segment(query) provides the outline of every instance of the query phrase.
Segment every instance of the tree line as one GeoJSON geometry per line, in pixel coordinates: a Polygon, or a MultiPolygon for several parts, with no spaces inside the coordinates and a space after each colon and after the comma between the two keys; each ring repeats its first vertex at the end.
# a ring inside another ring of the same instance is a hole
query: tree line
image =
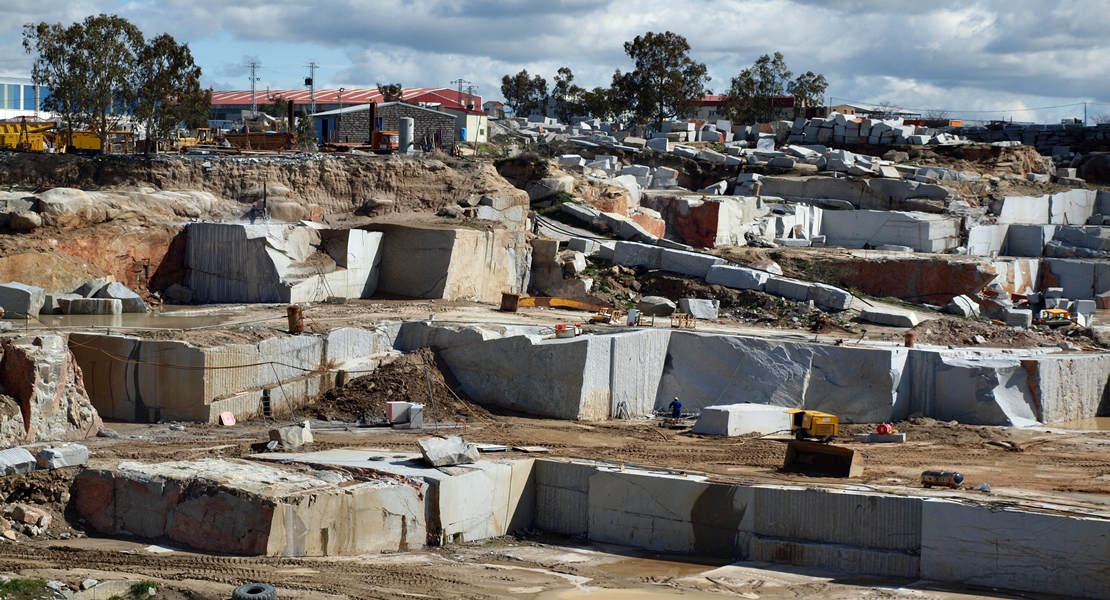
{"type": "MultiPolygon", "coordinates": [[[[576,84],[571,69],[564,67],[558,70],[549,94],[547,80],[540,75],[531,75],[525,70],[502,78],[501,90],[507,106],[518,116],[545,112],[550,101],[557,119],[565,123],[576,115],[607,120],[624,117],[634,123],[660,125],[671,117],[689,117],[695,113],[701,98],[712,93],[706,86],[711,79],[704,64],[690,58],[690,47],[685,37],[669,31],[661,33],[648,32],[624,44],[624,50],[633,63],[633,70],[626,72],[615,70],[610,87],[597,87],[588,90],[576,84]]],[[[773,55],[763,55],[749,68],[732,78],[718,115],[737,123],[767,122],[777,118],[784,97],[793,96],[793,114],[797,116],[808,107],[822,105],[827,84],[825,76],[808,71],[795,77],[787,67],[783,55],[777,52],[773,55]]]]}
{"type": "Polygon", "coordinates": [[[32,71],[32,80],[35,85],[49,87],[50,93],[43,101],[43,109],[60,115],[70,136],[76,128],[95,132],[100,139],[102,152],[107,152],[109,136],[126,118],[134,119],[146,133],[149,151],[160,141],[168,139],[177,125],[183,122],[187,128],[206,127],[211,104],[211,90],[202,89],[200,82],[201,70],[195,63],[187,44],[178,44],[173,37],[164,33],[148,41],[136,26],[119,16],[101,14],[70,25],[41,23],[24,25],[23,46],[27,52],[37,55],[32,71]]]}

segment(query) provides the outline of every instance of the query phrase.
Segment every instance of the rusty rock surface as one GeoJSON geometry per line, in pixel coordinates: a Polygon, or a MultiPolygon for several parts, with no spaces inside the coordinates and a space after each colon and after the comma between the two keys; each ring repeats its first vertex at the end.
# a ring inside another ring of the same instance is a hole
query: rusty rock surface
{"type": "Polygon", "coordinates": [[[909,301],[933,304],[945,304],[958,295],[973,295],[994,280],[997,275],[994,268],[983,263],[961,262],[945,260],[893,259],[889,260],[869,260],[849,261],[840,266],[841,274],[840,280],[842,285],[857,289],[866,294],[878,297],[893,297],[909,301]]]}
{"type": "Polygon", "coordinates": [[[0,386],[4,395],[0,396],[0,444],[6,447],[25,443],[48,440],[73,440],[94,437],[103,425],[86,392],[81,371],[68,347],[66,338],[54,335],[18,336],[0,339],[0,349],[4,353],[0,362],[0,386]]]}

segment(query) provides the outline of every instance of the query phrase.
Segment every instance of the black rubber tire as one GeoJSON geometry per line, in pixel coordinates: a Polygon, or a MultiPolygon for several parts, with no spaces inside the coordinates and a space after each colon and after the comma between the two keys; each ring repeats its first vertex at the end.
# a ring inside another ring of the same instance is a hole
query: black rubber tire
{"type": "Polygon", "coordinates": [[[277,600],[277,593],[275,588],[269,584],[261,583],[250,583],[241,586],[235,589],[232,594],[232,600],[277,600]]]}
{"type": "Polygon", "coordinates": [[[796,440],[801,441],[805,441],[807,437],[806,433],[804,429],[799,429],[795,431],[794,436],[796,440]]]}

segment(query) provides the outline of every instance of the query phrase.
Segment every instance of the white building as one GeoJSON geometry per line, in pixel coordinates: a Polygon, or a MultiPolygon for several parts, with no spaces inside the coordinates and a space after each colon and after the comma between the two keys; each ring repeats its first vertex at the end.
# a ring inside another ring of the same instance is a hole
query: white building
{"type": "Polygon", "coordinates": [[[0,119],[9,119],[24,116],[46,116],[41,109],[43,100],[49,95],[49,91],[46,87],[34,86],[30,78],[0,76],[0,119]]]}

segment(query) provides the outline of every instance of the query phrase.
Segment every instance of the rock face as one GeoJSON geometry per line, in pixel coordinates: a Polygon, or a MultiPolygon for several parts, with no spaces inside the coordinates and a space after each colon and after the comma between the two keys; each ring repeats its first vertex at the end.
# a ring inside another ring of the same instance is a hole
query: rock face
{"type": "Polygon", "coordinates": [[[385,550],[407,550],[421,546],[426,540],[422,485],[405,482],[370,479],[341,486],[316,476],[265,465],[211,459],[154,464],[122,463],[112,469],[85,469],[74,481],[76,511],[97,531],[107,534],[129,533],[145,539],[166,538],[189,547],[205,551],[247,555],[304,556],[375,553],[385,550]]]}
{"type": "Polygon", "coordinates": [[[103,425],[85,390],[81,371],[66,344],[66,340],[59,335],[10,337],[0,341],[3,357],[0,361],[0,381],[5,395],[0,396],[0,443],[7,446],[28,442],[56,439],[82,439],[95,436],[103,425]]]}
{"type": "Polygon", "coordinates": [[[367,298],[375,292],[378,284],[382,234],[357,230],[323,230],[302,226],[267,224],[263,225],[197,223],[188,226],[185,257],[184,286],[193,291],[190,299],[198,303],[255,302],[299,303],[325,300],[329,296],[348,298],[367,298]],[[237,257],[233,262],[226,259],[230,256],[237,257]]]}
{"type": "Polygon", "coordinates": [[[846,262],[837,266],[843,270],[839,281],[844,286],[858,289],[866,294],[878,297],[893,297],[910,301],[942,305],[959,295],[972,295],[980,291],[996,277],[995,268],[982,263],[935,260],[896,259],[892,260],[846,262]]]}
{"type": "Polygon", "coordinates": [[[384,234],[379,289],[384,292],[409,297],[498,302],[503,291],[522,291],[527,283],[532,249],[524,240],[523,234],[500,229],[485,231],[462,227],[407,224],[371,225],[384,234]]]}

